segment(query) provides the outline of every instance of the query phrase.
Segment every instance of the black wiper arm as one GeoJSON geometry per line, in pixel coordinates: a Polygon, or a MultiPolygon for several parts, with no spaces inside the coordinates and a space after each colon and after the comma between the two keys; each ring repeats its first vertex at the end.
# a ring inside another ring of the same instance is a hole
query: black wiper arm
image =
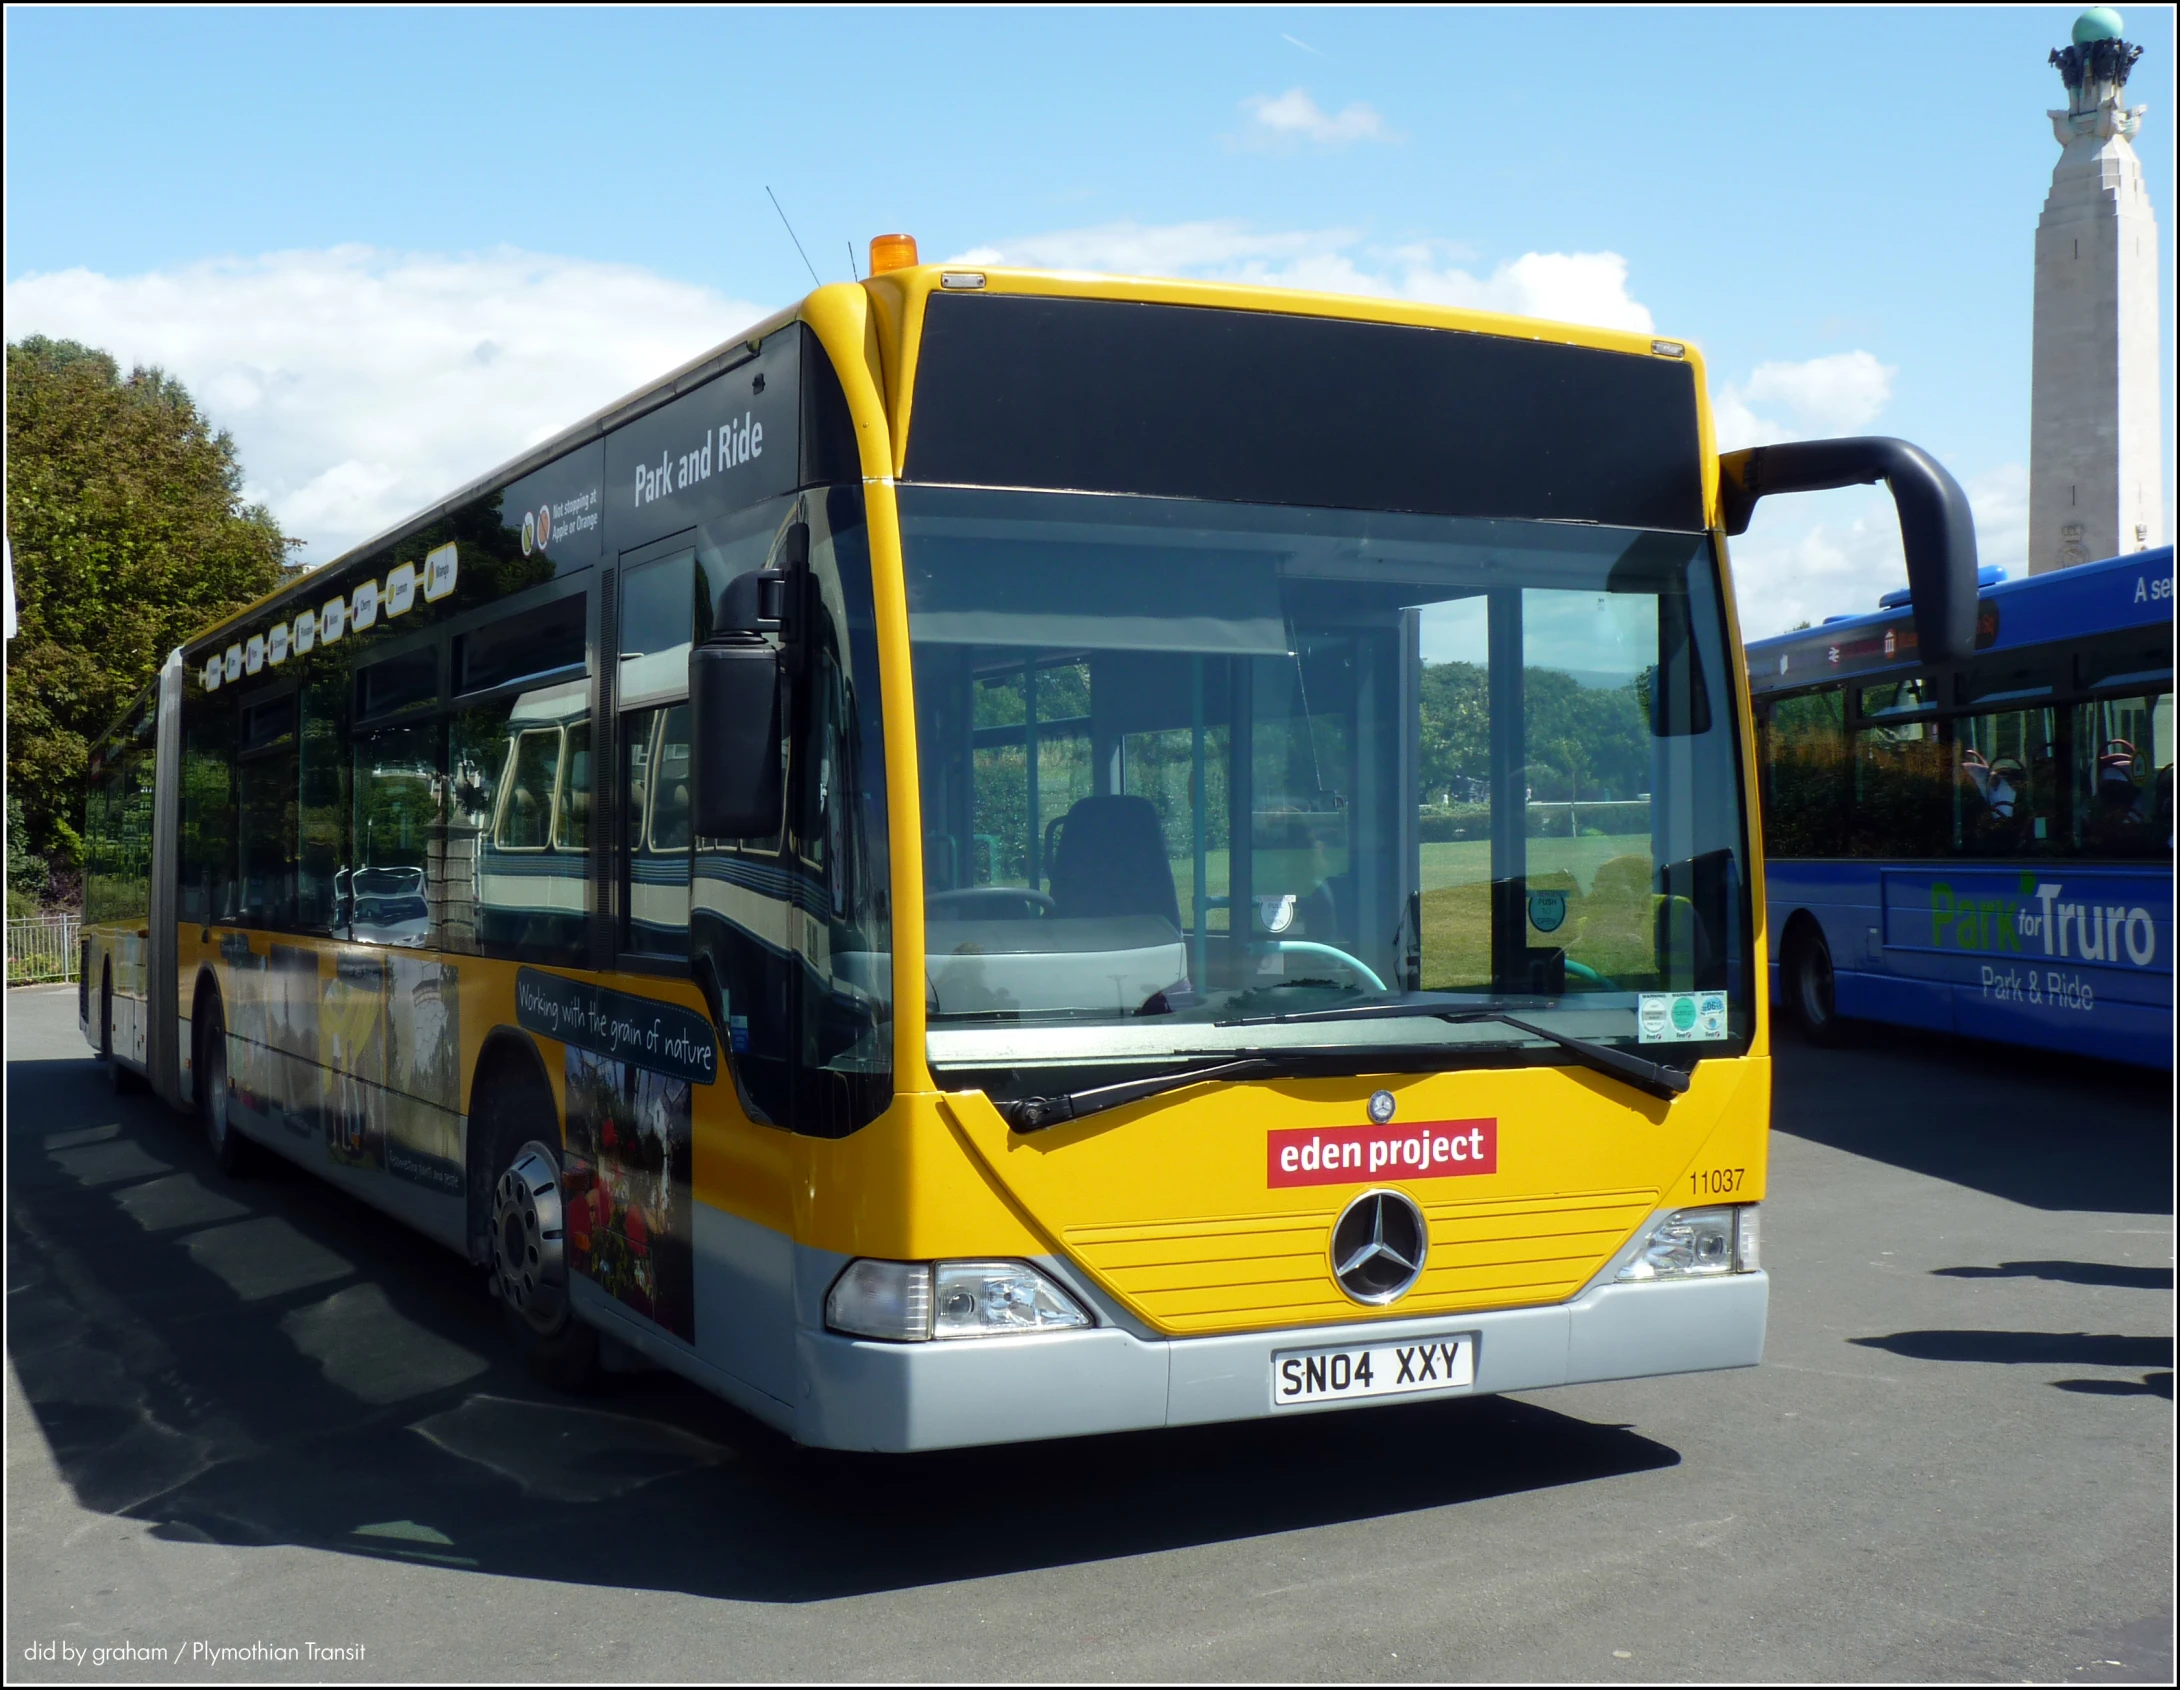
{"type": "Polygon", "coordinates": [[[1407,1003],[1390,1005],[1361,1005],[1250,1018],[1227,1024],[1243,1026],[1379,1019],[1437,1019],[1453,1024],[1495,1022],[1563,1048],[1593,1070],[1618,1078],[1667,1101],[1689,1090],[1688,1072],[1581,1038],[1549,1029],[1498,1010],[1467,1010],[1444,1004],[1407,1003]]]}
{"type": "MultiPolygon", "coordinates": [[[[1016,1133],[1026,1134],[1206,1081],[1261,1078],[1327,1064],[1345,1064],[1364,1056],[1405,1061],[1433,1054],[1430,1047],[1405,1045],[1308,1048],[1213,1062],[1160,1075],[1052,1096],[997,1101],[994,1108],[1016,1133]]],[[[1500,1011],[1468,1011],[1407,1005],[1380,1012],[1399,1019],[1429,1015],[1453,1023],[1496,1022],[1564,1049],[1585,1065],[1668,1101],[1689,1090],[1689,1073],[1523,1020],[1500,1011]]],[[[1354,1018],[1345,1012],[1292,1016],[1301,1021],[1354,1018]]]]}
{"type": "Polygon", "coordinates": [[[1257,1055],[1050,1097],[1036,1097],[998,1102],[994,1106],[1016,1133],[1027,1133],[1208,1080],[1254,1078],[1278,1072],[1282,1065],[1257,1055]]]}
{"type": "Polygon", "coordinates": [[[1690,1077],[1687,1071],[1641,1058],[1620,1050],[1534,1024],[1501,1011],[1486,1010],[1465,1012],[1440,1012],[1441,1018],[1455,1024],[1494,1022],[1556,1045],[1569,1052],[1586,1066],[1622,1080],[1650,1094],[1669,1101],[1689,1090],[1690,1077]]]}

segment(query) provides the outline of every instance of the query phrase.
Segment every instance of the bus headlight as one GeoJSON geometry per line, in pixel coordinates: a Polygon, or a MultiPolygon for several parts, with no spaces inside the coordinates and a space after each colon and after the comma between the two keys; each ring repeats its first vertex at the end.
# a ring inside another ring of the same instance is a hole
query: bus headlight
{"type": "Polygon", "coordinates": [[[939,1339],[976,1337],[1089,1326],[1087,1314],[1049,1278],[1019,1262],[992,1261],[984,1262],[942,1262],[936,1266],[932,1336],[939,1339]]]}
{"type": "Polygon", "coordinates": [[[974,1338],[1090,1326],[1089,1315],[1051,1279],[1024,1263],[1005,1261],[910,1263],[863,1259],[849,1264],[828,1294],[825,1317],[829,1328],[848,1334],[897,1342],[974,1338]]]}
{"type": "Polygon", "coordinates": [[[849,1264],[828,1294],[825,1319],[830,1328],[855,1335],[900,1342],[927,1340],[930,1334],[931,1275],[929,1264],[862,1259],[849,1264]]]}
{"type": "Polygon", "coordinates": [[[1684,1210],[1671,1213],[1654,1223],[1635,1255],[1616,1275],[1619,1282],[1637,1282],[1661,1279],[1706,1277],[1759,1269],[1757,1205],[1743,1205],[1684,1210]]]}

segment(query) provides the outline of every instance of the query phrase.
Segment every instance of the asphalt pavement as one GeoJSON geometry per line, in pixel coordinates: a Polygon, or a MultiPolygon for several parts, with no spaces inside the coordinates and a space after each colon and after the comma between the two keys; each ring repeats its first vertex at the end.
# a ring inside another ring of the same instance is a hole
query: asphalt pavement
{"type": "Polygon", "coordinates": [[[1977,1045],[1878,1034],[1836,1053],[1783,1045],[1763,1246],[1774,1283],[1765,1364],[1755,1369],[1261,1423],[891,1459],[812,1456],[669,1375],[620,1374],[586,1399],[556,1398],[514,1363],[479,1275],[400,1226],[285,1165],[224,1181],[186,1122],[146,1096],[113,1096],[76,1032],[74,988],[7,995],[7,1657],[10,1680],[870,1678],[2171,1681],[2173,1670],[2173,1113],[2168,1079],[1977,1045]]]}

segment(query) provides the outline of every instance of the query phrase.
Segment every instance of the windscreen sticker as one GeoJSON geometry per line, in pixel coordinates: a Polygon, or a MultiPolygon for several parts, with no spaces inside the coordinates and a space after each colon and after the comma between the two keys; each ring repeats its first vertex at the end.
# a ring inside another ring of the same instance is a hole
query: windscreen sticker
{"type": "Polygon", "coordinates": [[[1267,1134],[1267,1181],[1270,1188],[1442,1178],[1496,1173],[1497,1169],[1496,1118],[1319,1129],[1280,1129],[1267,1134]]]}
{"type": "Polygon", "coordinates": [[[1640,1043],[1677,1043],[1722,1040],[1727,1037],[1726,995],[1722,992],[1639,993],[1638,997],[1638,1037],[1640,1043]]]}

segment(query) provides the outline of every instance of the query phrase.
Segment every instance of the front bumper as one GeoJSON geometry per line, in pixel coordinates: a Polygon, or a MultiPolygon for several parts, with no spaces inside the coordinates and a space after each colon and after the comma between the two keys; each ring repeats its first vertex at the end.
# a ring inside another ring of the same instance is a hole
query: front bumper
{"type": "MultiPolygon", "coordinates": [[[[864,1341],[806,1329],[797,1333],[803,1401],[797,1407],[795,1434],[802,1443],[831,1448],[898,1452],[1065,1437],[1271,1416],[1271,1357],[1275,1350],[1398,1342],[1433,1333],[1477,1334],[1475,1384],[1371,1402],[1402,1402],[1753,1365],[1761,1360],[1768,1308],[1768,1276],[1758,1272],[1691,1281],[1596,1285],[1563,1305],[1397,1321],[1379,1320],[1211,1338],[1150,1341],[1114,1327],[1015,1338],[905,1344],[864,1341]]],[[[1366,1403],[1330,1403],[1277,1410],[1281,1414],[1317,1413],[1366,1403]]]]}

